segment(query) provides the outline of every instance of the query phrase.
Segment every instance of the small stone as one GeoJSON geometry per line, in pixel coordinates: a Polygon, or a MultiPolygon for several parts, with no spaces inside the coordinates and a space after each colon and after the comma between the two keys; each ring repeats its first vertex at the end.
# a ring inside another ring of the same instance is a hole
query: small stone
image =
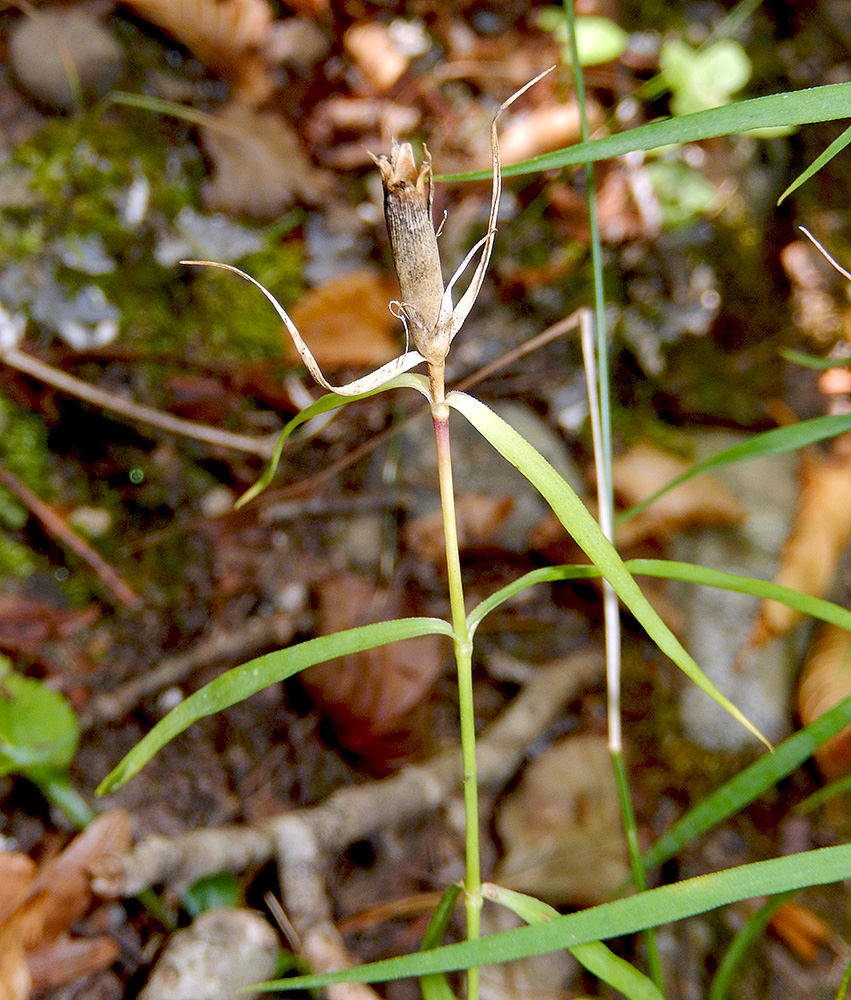
{"type": "Polygon", "coordinates": [[[9,44],[10,64],[21,87],[31,96],[51,109],[63,111],[73,110],[75,103],[74,89],[64,60],[69,54],[76,70],[83,96],[90,99],[106,94],[118,81],[124,73],[125,55],[119,43],[95,18],[79,11],[49,11],[22,19],[11,33],[9,44]]]}
{"type": "Polygon", "coordinates": [[[113,521],[111,513],[106,509],[87,506],[81,506],[72,512],[69,519],[72,526],[90,539],[102,538],[109,532],[113,521]]]}

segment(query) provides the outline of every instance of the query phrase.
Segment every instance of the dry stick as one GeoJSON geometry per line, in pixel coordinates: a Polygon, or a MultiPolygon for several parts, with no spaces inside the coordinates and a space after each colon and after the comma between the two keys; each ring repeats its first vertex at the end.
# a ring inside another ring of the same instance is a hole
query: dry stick
{"type": "Polygon", "coordinates": [[[267,618],[254,616],[237,629],[217,628],[205,639],[197,643],[185,653],[165,658],[157,666],[113,691],[94,697],[79,718],[81,730],[86,731],[97,725],[121,720],[133,710],[143,699],[184,681],[196,670],[220,662],[237,660],[258,653],[272,644],[286,646],[292,639],[295,632],[291,616],[278,614],[267,618]]]}
{"type": "Polygon", "coordinates": [[[7,489],[41,522],[47,533],[73,552],[90,566],[104,585],[122,604],[133,609],[139,608],[142,603],[140,598],[111,565],[48,504],[42,500],[17,477],[2,465],[0,465],[0,483],[7,489]]]}
{"type": "MultiPolygon", "coordinates": [[[[162,882],[180,891],[202,877],[222,871],[240,872],[251,866],[266,863],[276,852],[283,858],[295,853],[307,832],[326,857],[383,828],[432,812],[460,789],[459,751],[455,749],[437,755],[425,764],[409,766],[390,778],[337,790],[318,806],[286,813],[256,825],[194,830],[176,837],[152,836],[140,842],[130,852],[105,859],[95,874],[95,892],[116,898],[135,895],[162,882]]],[[[517,771],[527,747],[553,723],[566,703],[603,676],[603,660],[598,650],[585,650],[539,669],[495,723],[490,726],[479,743],[479,781],[493,789],[501,787],[517,771]]]]}
{"type": "Polygon", "coordinates": [[[229,432],[207,425],[179,418],[96,387],[63,372],[18,349],[11,349],[0,353],[0,359],[12,367],[28,374],[67,393],[132,420],[153,426],[166,432],[258,456],[266,460],[271,459],[279,434],[274,434],[257,437],[229,432]]]}

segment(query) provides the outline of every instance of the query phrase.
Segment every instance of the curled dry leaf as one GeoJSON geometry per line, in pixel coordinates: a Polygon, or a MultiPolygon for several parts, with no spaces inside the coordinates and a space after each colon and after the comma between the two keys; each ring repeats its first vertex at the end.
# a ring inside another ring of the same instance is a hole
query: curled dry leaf
{"type": "Polygon", "coordinates": [[[117,956],[119,947],[111,938],[74,939],[68,933],[68,928],[84,914],[91,902],[89,869],[105,856],[126,851],[130,845],[129,818],[125,810],[115,809],[99,817],[62,852],[40,870],[23,854],[0,854],[0,996],[5,1000],[26,1000],[33,986],[61,985],[73,981],[81,975],[108,966],[117,956]]]}
{"type": "Polygon", "coordinates": [[[819,917],[803,905],[793,902],[785,902],[777,910],[771,919],[770,926],[773,932],[793,951],[800,961],[811,964],[816,961],[820,947],[828,944],[833,936],[830,927],[819,917]]]}
{"type": "MultiPolygon", "coordinates": [[[[462,549],[488,542],[493,537],[510,514],[514,506],[514,499],[509,496],[490,496],[478,493],[469,493],[456,496],[456,516],[459,545],[462,549]]],[[[412,520],[405,528],[405,540],[407,547],[423,560],[434,563],[442,563],[445,558],[445,540],[443,530],[442,512],[437,510],[412,520]]]]}
{"type": "MultiPolygon", "coordinates": [[[[299,676],[317,705],[329,718],[342,745],[361,756],[376,773],[385,773],[419,751],[427,728],[428,694],[443,669],[445,653],[440,637],[428,635],[367,650],[309,668],[299,676]]],[[[320,628],[323,635],[376,621],[402,617],[412,611],[399,593],[377,591],[372,582],[354,574],[341,573],[323,584],[318,593],[320,628]]]]}
{"type": "Polygon", "coordinates": [[[297,198],[309,203],[318,202],[329,189],[327,177],[312,164],[294,130],[281,116],[271,111],[258,111],[232,101],[219,110],[212,123],[201,128],[203,141],[214,167],[213,178],[202,187],[202,196],[207,207],[214,210],[237,213],[242,212],[260,219],[274,219],[297,198]]]}
{"type": "MultiPolygon", "coordinates": [[[[620,526],[617,532],[617,543],[623,547],[650,538],[664,540],[683,530],[736,524],[744,518],[746,511],[736,497],[720,483],[707,474],[689,481],[666,493],[640,514],[620,526]]],[[[690,464],[677,457],[646,444],[640,444],[615,457],[612,466],[613,488],[620,502],[627,507],[644,500],[688,469],[690,464]]]]}
{"type": "MultiPolygon", "coordinates": [[[[803,725],[808,725],[851,694],[851,633],[830,623],[821,628],[809,652],[802,672],[797,695],[799,717],[803,725]]],[[[814,755],[821,771],[828,780],[836,779],[851,770],[851,724],[816,750],[814,755]]]]}
{"type": "MultiPolygon", "coordinates": [[[[835,577],[839,559],[851,540],[851,456],[837,453],[825,459],[809,459],[803,468],[803,482],[798,509],[792,531],[785,544],[774,582],[816,597],[822,597],[828,593],[835,577]]],[[[774,601],[763,601],[754,625],[752,644],[757,645],[773,637],[786,634],[803,616],[801,612],[774,601]]]]}
{"type": "Polygon", "coordinates": [[[263,52],[273,18],[268,0],[123,0],[142,17],[161,27],[192,52],[201,62],[233,85],[234,96],[243,102],[257,104],[269,97],[275,86],[263,52]]]}
{"type": "Polygon", "coordinates": [[[397,291],[394,281],[366,269],[344,274],[307,293],[290,311],[290,316],[308,343],[317,362],[324,366],[374,366],[389,361],[398,353],[398,342],[394,333],[399,324],[389,309],[389,303],[397,291]]]}

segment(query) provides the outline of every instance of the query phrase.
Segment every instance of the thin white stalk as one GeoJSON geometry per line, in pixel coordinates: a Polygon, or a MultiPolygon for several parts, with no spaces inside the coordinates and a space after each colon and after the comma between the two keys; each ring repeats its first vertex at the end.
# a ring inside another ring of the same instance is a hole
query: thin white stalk
{"type": "MultiPolygon", "coordinates": [[[[592,434],[598,502],[598,517],[601,529],[608,540],[613,541],[614,533],[613,522],[612,493],[608,483],[609,476],[604,454],[595,347],[596,340],[591,310],[585,309],[580,317],[580,331],[592,434]]],[[[621,640],[619,606],[617,595],[609,583],[603,579],[604,621],[606,640],[606,657],[609,748],[613,754],[622,752],[621,690],[621,640]]]]}

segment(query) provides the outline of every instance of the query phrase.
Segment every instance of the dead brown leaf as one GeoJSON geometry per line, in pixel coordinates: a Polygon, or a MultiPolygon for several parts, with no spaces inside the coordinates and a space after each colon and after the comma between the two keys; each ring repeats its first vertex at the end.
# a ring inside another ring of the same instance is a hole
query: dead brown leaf
{"type": "Polygon", "coordinates": [[[212,178],[203,185],[202,196],[207,207],[213,210],[236,213],[242,212],[260,219],[275,218],[297,198],[309,203],[318,202],[329,189],[327,177],[312,164],[292,127],[279,115],[271,111],[258,111],[239,103],[231,102],[218,110],[215,123],[202,127],[202,136],[205,147],[211,158],[214,170],[212,178]]]}
{"type": "Polygon", "coordinates": [[[129,817],[124,810],[114,809],[99,817],[62,852],[38,870],[31,860],[22,854],[0,855],[0,997],[4,1000],[26,1000],[34,986],[62,985],[111,964],[120,950],[115,942],[109,938],[73,939],[67,933],[69,927],[85,913],[91,902],[89,868],[104,856],[125,851],[130,847],[129,817]]]}
{"type": "MultiPolygon", "coordinates": [[[[399,292],[392,280],[365,269],[346,273],[307,293],[290,311],[291,318],[310,347],[318,363],[323,366],[377,366],[389,361],[400,352],[395,332],[399,324],[389,309],[389,303],[399,292]]],[[[290,340],[286,338],[288,349],[295,356],[290,340]]]]}
{"type": "MultiPolygon", "coordinates": [[[[835,706],[851,693],[851,633],[831,624],[825,624],[820,630],[808,653],[802,672],[797,694],[798,710],[802,724],[806,726],[835,706]]],[[[814,755],[821,771],[828,780],[833,780],[851,771],[851,724],[817,749],[814,755]]]]}
{"type": "MultiPolygon", "coordinates": [[[[803,482],[798,509],[793,527],[784,547],[774,582],[816,597],[822,597],[827,594],[834,580],[839,559],[851,540],[851,455],[836,453],[825,459],[807,459],[803,471],[803,482]]],[[[763,601],[752,634],[752,645],[758,645],[774,637],[786,634],[803,616],[801,612],[774,601],[763,601]]]]}
{"type": "MultiPolygon", "coordinates": [[[[618,528],[616,538],[618,545],[627,546],[649,538],[664,540],[683,530],[728,525],[740,522],[747,512],[729,490],[709,475],[703,475],[680,485],[662,496],[647,509],[618,528]]],[[[629,507],[652,495],[688,469],[690,464],[677,457],[646,444],[640,444],[617,456],[612,463],[613,488],[622,506],[629,507]]]]}
{"type": "Polygon", "coordinates": [[[593,905],[607,900],[628,877],[627,846],[619,819],[617,790],[606,739],[595,735],[580,735],[558,741],[527,766],[517,790],[508,795],[497,812],[496,826],[506,852],[496,874],[498,883],[538,897],[554,905],[571,904],[593,905]]]}
{"type": "MultiPolygon", "coordinates": [[[[490,496],[478,493],[467,493],[456,496],[456,517],[459,545],[462,549],[485,543],[494,536],[514,508],[513,498],[509,496],[490,496]]],[[[405,545],[420,558],[428,562],[439,563],[445,559],[445,542],[441,510],[414,519],[405,527],[405,545]]]]}
{"type": "MultiPolygon", "coordinates": [[[[329,718],[342,745],[362,757],[376,773],[386,773],[420,751],[427,728],[428,714],[428,694],[443,668],[445,651],[438,636],[428,635],[353,654],[307,669],[300,676],[317,705],[329,718]]],[[[351,573],[342,573],[322,583],[318,594],[320,630],[326,634],[376,621],[401,617],[410,612],[402,595],[395,592],[378,591],[371,581],[351,573]]]]}
{"type": "MultiPolygon", "coordinates": [[[[579,141],[581,124],[578,106],[574,100],[568,103],[542,105],[526,113],[518,113],[506,121],[500,139],[500,152],[503,163],[510,165],[579,141]]],[[[599,106],[591,104],[589,111],[594,120],[593,124],[598,124],[603,115],[599,106]]]]}
{"type": "Polygon", "coordinates": [[[274,88],[272,75],[262,53],[274,17],[267,0],[123,0],[141,16],[161,27],[187,48],[205,65],[231,83],[235,98],[246,104],[258,104],[270,96],[274,88]]]}
{"type": "Polygon", "coordinates": [[[91,625],[99,615],[98,609],[94,605],[81,611],[61,609],[45,602],[34,601],[23,596],[0,596],[0,648],[10,652],[38,656],[46,642],[67,637],[91,625]]]}
{"type": "Polygon", "coordinates": [[[793,902],[785,902],[775,912],[769,925],[774,933],[793,951],[800,961],[810,964],[816,961],[820,947],[829,943],[833,935],[829,926],[819,917],[803,905],[793,902]]]}
{"type": "Polygon", "coordinates": [[[353,25],[345,32],[344,45],[366,84],[368,89],[380,93],[386,92],[398,81],[409,65],[410,57],[404,53],[394,39],[390,27],[378,21],[364,21],[353,25]]]}

